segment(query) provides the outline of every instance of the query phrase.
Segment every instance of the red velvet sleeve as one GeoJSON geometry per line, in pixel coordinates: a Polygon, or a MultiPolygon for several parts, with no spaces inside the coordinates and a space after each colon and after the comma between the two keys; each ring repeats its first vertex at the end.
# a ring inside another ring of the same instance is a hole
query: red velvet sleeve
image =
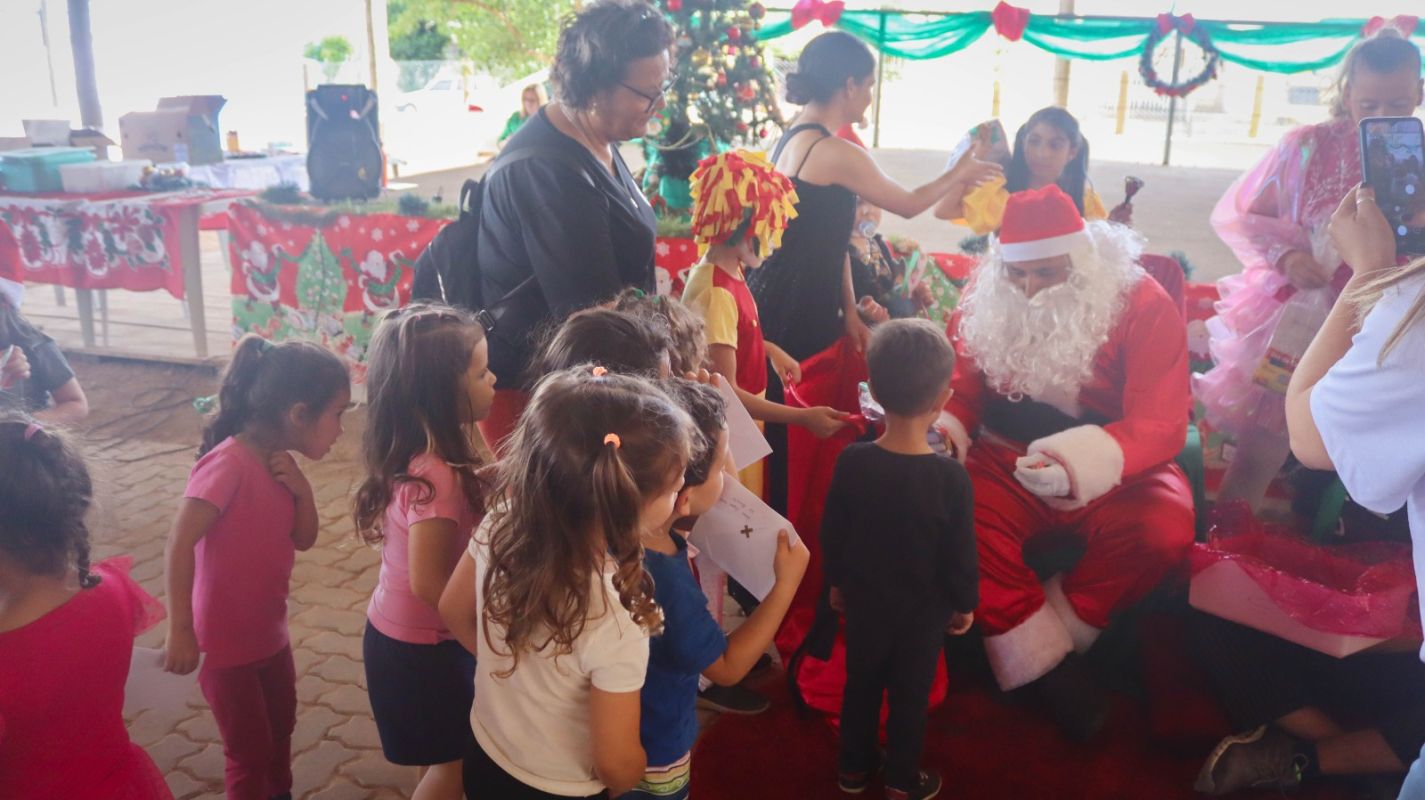
{"type": "Polygon", "coordinates": [[[952,315],[947,327],[947,335],[955,348],[956,360],[952,381],[953,394],[944,408],[962,423],[970,437],[974,436],[979,426],[986,393],[984,377],[975,361],[966,351],[958,331],[961,315],[958,311],[952,315]]]}
{"type": "Polygon", "coordinates": [[[1128,312],[1133,315],[1121,332],[1125,353],[1122,419],[1105,426],[1105,431],[1119,443],[1124,455],[1123,476],[1125,480],[1175,458],[1184,446],[1191,405],[1186,331],[1182,318],[1164,292],[1150,279],[1145,279],[1134,289],[1128,312]]]}

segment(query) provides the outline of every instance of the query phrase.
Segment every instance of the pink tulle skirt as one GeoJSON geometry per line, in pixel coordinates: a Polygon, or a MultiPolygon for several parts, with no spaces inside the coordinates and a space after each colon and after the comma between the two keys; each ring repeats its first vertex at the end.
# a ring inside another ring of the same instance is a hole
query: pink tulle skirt
{"type": "MultiPolygon", "coordinates": [[[[1258,384],[1255,375],[1265,356],[1287,302],[1297,291],[1281,272],[1271,269],[1250,269],[1218,281],[1221,299],[1216,306],[1217,315],[1206,322],[1214,366],[1209,372],[1194,376],[1193,395],[1203,404],[1208,422],[1215,428],[1238,436],[1253,428],[1271,434],[1286,436],[1284,395],[1258,384]]],[[[1350,274],[1349,268],[1341,266],[1328,288],[1332,302],[1338,296],[1350,274]]]]}

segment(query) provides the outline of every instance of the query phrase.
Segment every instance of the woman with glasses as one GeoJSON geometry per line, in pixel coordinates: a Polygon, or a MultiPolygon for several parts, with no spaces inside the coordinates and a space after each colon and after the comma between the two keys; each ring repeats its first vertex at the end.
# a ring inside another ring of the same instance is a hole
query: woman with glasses
{"type": "Polygon", "coordinates": [[[555,95],[553,101],[533,114],[509,140],[500,158],[530,147],[538,151],[493,173],[485,185],[479,237],[482,296],[487,306],[503,309],[489,337],[490,367],[500,377],[491,416],[479,426],[486,438],[496,449],[517,420],[526,400],[522,382],[540,330],[560,324],[570,313],[610,298],[629,285],[653,292],[656,220],[652,209],[618,151],[619,143],[645,135],[651,119],[662,109],[669,78],[672,29],[656,9],[642,1],[604,0],[590,4],[564,24],[550,76],[555,95]]]}

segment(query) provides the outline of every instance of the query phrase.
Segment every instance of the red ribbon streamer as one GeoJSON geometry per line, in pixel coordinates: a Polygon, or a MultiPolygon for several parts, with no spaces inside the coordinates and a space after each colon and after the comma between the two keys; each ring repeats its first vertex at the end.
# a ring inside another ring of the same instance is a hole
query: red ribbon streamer
{"type": "Polygon", "coordinates": [[[799,0],[791,12],[793,29],[799,29],[814,20],[820,21],[825,27],[831,27],[837,23],[845,8],[844,0],[799,0]]]}
{"type": "Polygon", "coordinates": [[[1005,39],[1012,42],[1019,41],[1027,27],[1031,12],[1027,9],[1016,7],[1002,0],[992,10],[992,19],[996,32],[1005,39]]]}

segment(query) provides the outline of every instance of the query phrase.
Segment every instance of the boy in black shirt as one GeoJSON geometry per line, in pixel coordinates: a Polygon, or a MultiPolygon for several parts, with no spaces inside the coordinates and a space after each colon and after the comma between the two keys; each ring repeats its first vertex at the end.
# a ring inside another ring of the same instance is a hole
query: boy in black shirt
{"type": "Polygon", "coordinates": [[[839,782],[843,792],[863,792],[876,765],[877,732],[882,693],[888,690],[887,753],[885,767],[885,796],[891,800],[933,798],[942,788],[937,772],[920,769],[929,694],[946,632],[959,635],[969,629],[978,600],[977,554],[973,530],[971,479],[956,460],[935,455],[927,442],[928,431],[949,398],[955,354],[943,331],[924,319],[887,321],[876,328],[867,352],[871,391],[885,410],[885,433],[874,443],[852,444],[841,454],[827,498],[821,533],[826,578],[833,608],[845,615],[847,675],[842,707],[839,782]]]}

